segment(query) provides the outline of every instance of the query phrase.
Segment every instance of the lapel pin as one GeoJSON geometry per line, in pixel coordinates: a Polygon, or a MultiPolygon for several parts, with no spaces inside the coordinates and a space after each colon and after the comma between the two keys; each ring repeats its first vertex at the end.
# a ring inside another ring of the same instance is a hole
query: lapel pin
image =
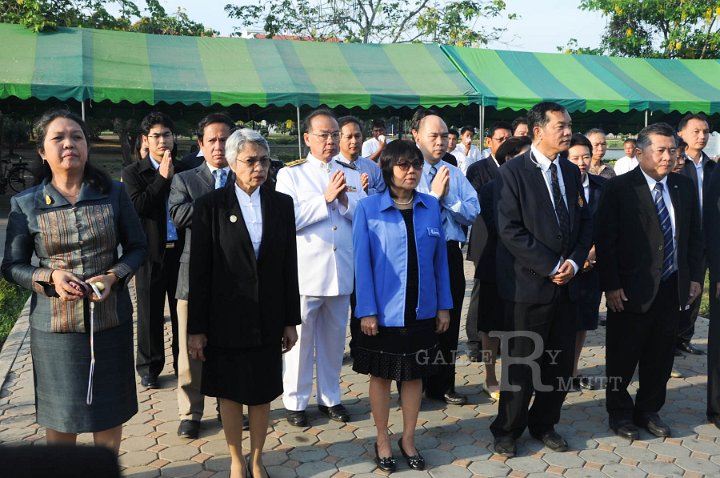
{"type": "Polygon", "coordinates": [[[229,218],[230,222],[232,223],[236,223],[238,218],[237,217],[236,215],[231,215],[229,218]]]}
{"type": "Polygon", "coordinates": [[[46,194],[45,197],[45,201],[46,205],[50,205],[53,204],[53,200],[51,196],[46,194]]]}

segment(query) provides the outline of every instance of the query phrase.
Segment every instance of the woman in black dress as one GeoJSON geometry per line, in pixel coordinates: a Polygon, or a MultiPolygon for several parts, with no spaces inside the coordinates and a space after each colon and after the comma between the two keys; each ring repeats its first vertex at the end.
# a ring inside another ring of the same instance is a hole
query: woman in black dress
{"type": "Polygon", "coordinates": [[[369,393],[372,412],[377,430],[376,463],[384,471],[393,471],[395,467],[388,431],[390,385],[393,380],[402,382],[403,433],[398,443],[401,452],[412,469],[424,470],[425,462],[415,447],[414,434],[421,402],[422,378],[431,374],[435,368],[431,365],[438,353],[438,335],[448,329],[449,311],[452,307],[446,249],[438,200],[432,196],[415,191],[423,166],[423,155],[410,141],[398,140],[387,145],[381,157],[381,167],[387,190],[359,201],[353,219],[353,239],[357,301],[356,312],[362,333],[358,335],[354,351],[354,371],[370,375],[369,393]]]}
{"type": "Polygon", "coordinates": [[[250,129],[242,129],[233,133],[226,142],[226,159],[237,180],[198,199],[194,205],[188,307],[188,349],[190,357],[204,361],[200,391],[205,395],[218,397],[223,427],[231,456],[230,478],[247,477],[264,478],[268,475],[262,462],[262,451],[268,429],[270,402],[282,394],[282,354],[291,349],[297,340],[296,325],[300,324],[300,302],[297,274],[297,252],[293,201],[290,197],[262,186],[266,181],[270,165],[269,146],[260,134],[250,129]],[[251,450],[247,463],[242,454],[243,404],[248,406],[251,450]]]}

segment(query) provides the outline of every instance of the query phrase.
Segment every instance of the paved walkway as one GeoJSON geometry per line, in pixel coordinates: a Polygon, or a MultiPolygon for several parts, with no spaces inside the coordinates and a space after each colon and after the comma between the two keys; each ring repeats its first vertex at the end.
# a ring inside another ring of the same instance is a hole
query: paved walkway
{"type": "MultiPolygon", "coordinates": [[[[684,356],[675,362],[686,378],[670,380],[667,403],[661,414],[673,430],[673,438],[657,439],[642,431],[641,440],[632,442],[616,437],[608,430],[603,391],[573,393],[568,396],[558,429],[570,442],[571,452],[553,453],[525,434],[519,443],[519,457],[507,459],[492,455],[492,437],[488,428],[497,408],[481,390],[484,374],[482,365],[464,361],[462,355],[457,370],[458,390],[471,398],[468,405],[447,407],[438,402],[424,401],[418,425],[417,445],[424,455],[429,466],[426,472],[410,471],[402,459],[398,459],[399,469],[393,476],[446,478],[480,476],[565,476],[569,477],[720,476],[720,430],[705,422],[705,357],[684,356]]],[[[369,410],[367,377],[354,373],[347,362],[343,367],[341,382],[344,403],[353,415],[353,421],[346,424],[331,422],[318,412],[314,404],[309,407],[310,428],[302,430],[289,426],[285,420],[281,402],[277,400],[272,404],[271,431],[266,444],[265,461],[272,478],[301,477],[333,477],[337,478],[387,476],[374,467],[373,450],[375,430],[369,410]]],[[[200,438],[191,442],[176,436],[178,422],[174,379],[167,368],[161,377],[162,389],[147,391],[138,386],[139,413],[125,425],[120,460],[126,477],[227,477],[230,463],[221,427],[215,418],[215,400],[207,400],[200,438]]],[[[0,393],[0,444],[44,443],[44,430],[35,424],[32,369],[26,332],[27,316],[20,320],[0,358],[0,381],[7,374],[0,393]]],[[[604,360],[604,327],[590,334],[582,356],[581,371],[587,375],[602,375],[604,360]]],[[[401,415],[393,400],[390,419],[396,458],[400,456],[396,444],[401,430],[401,415]]],[[[707,341],[707,321],[699,318],[695,344],[705,348],[707,341]]],[[[80,441],[89,442],[90,436],[85,434],[80,441]]],[[[466,268],[466,276],[471,279],[471,269],[466,268]]]]}

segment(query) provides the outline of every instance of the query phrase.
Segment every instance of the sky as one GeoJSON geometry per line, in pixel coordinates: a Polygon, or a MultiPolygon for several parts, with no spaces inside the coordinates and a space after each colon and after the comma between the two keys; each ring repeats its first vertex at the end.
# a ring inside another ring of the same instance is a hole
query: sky
{"type": "MultiPolygon", "coordinates": [[[[507,26],[508,30],[500,41],[491,43],[488,48],[510,50],[557,53],[557,46],[565,46],[570,38],[577,38],[579,46],[596,47],[600,45],[600,40],[606,21],[597,13],[578,10],[579,0],[506,0],[508,12],[520,14],[520,18],[513,21],[497,22],[495,26],[507,26]]],[[[182,6],[193,20],[201,22],[207,27],[220,31],[221,35],[230,35],[237,22],[227,18],[223,6],[228,3],[242,4],[244,0],[160,0],[168,13],[175,12],[178,6],[182,6]]]]}

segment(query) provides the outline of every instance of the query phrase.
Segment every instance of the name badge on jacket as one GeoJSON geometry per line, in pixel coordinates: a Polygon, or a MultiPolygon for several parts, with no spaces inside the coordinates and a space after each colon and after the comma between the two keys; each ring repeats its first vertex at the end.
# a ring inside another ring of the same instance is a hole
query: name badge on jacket
{"type": "Polygon", "coordinates": [[[427,227],[427,232],[429,236],[434,237],[438,237],[440,236],[440,232],[439,228],[433,227],[427,227]]]}

